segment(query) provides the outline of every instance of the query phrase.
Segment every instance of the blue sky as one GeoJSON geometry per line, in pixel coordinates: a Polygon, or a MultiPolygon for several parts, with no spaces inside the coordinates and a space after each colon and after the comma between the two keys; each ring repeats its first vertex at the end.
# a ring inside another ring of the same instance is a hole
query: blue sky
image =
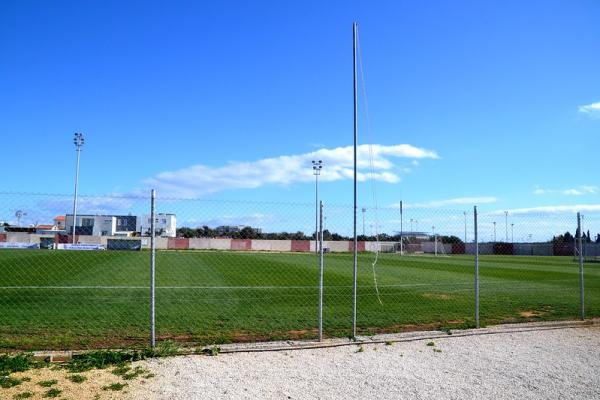
{"type": "Polygon", "coordinates": [[[3,1],[0,6],[0,123],[4,172],[1,185],[3,191],[72,193],[75,156],[71,135],[80,130],[87,138],[82,157],[80,191],[87,194],[138,193],[155,186],[161,196],[311,203],[314,198],[310,159],[322,158],[325,162],[320,191],[326,203],[352,204],[349,147],[352,143],[352,20],[358,21],[370,126],[361,94],[359,142],[362,146],[360,204],[372,207],[369,153],[372,153],[378,205],[396,204],[402,198],[410,207],[466,209],[477,203],[487,211],[544,212],[600,211],[600,192],[596,164],[600,140],[600,4],[596,1],[569,1],[345,2],[112,2],[67,2],[3,1]]]}

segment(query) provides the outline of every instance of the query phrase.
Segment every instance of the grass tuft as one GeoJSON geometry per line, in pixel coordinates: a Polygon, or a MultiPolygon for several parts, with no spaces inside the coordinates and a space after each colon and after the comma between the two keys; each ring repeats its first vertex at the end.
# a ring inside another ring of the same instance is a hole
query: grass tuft
{"type": "Polygon", "coordinates": [[[112,383],[112,384],[105,386],[102,387],[102,390],[121,391],[127,384],[117,383],[112,383]]]}
{"type": "Polygon", "coordinates": [[[0,387],[7,389],[16,386],[20,385],[22,382],[22,380],[8,376],[3,376],[1,377],[0,378],[0,387]]]}
{"type": "Polygon", "coordinates": [[[38,385],[42,387],[50,387],[57,384],[59,382],[55,379],[51,380],[42,381],[38,382],[38,385]]]}
{"type": "Polygon", "coordinates": [[[71,382],[76,383],[82,383],[87,380],[87,377],[83,376],[84,375],[74,374],[76,375],[71,375],[67,377],[71,382]]]}
{"type": "Polygon", "coordinates": [[[28,391],[29,392],[24,392],[16,394],[12,397],[14,398],[12,399],[19,400],[25,399],[33,397],[34,394],[32,392],[28,391]]]}
{"type": "Polygon", "coordinates": [[[59,396],[62,392],[62,390],[55,388],[49,390],[42,396],[45,398],[55,398],[59,396]]]}

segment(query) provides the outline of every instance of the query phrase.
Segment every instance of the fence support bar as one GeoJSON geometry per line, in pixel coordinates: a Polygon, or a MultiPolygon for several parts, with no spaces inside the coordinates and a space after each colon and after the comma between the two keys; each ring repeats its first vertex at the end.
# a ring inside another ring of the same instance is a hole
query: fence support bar
{"type": "Polygon", "coordinates": [[[151,189],[151,221],[150,228],[151,232],[150,237],[151,244],[150,271],[150,318],[151,348],[154,349],[156,345],[155,318],[155,249],[155,190],[151,189]]]}
{"type": "Polygon", "coordinates": [[[320,268],[319,277],[319,341],[323,341],[323,297],[324,275],[324,260],[323,237],[323,203],[321,200],[320,205],[320,209],[319,216],[320,220],[319,227],[319,248],[320,260],[319,264],[320,268]]]}
{"type": "Polygon", "coordinates": [[[580,297],[581,319],[584,320],[585,318],[585,313],[584,290],[584,266],[582,237],[581,216],[579,212],[577,214],[578,238],[577,236],[579,255],[579,275],[580,297]]]}
{"type": "Polygon", "coordinates": [[[474,232],[475,254],[475,316],[476,328],[480,328],[479,306],[479,256],[478,233],[478,223],[477,219],[478,215],[477,210],[477,206],[474,206],[474,232]]]}

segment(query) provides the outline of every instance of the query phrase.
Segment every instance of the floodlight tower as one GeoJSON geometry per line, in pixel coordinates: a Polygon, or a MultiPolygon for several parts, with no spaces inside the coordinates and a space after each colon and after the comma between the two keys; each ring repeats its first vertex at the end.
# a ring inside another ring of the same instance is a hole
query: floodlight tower
{"type": "Polygon", "coordinates": [[[495,244],[496,241],[496,223],[494,220],[493,225],[493,240],[495,244]]]}
{"type": "Polygon", "coordinates": [[[21,219],[22,217],[27,215],[27,213],[22,210],[18,210],[15,212],[15,216],[17,219],[17,226],[20,227],[21,225],[21,219]]]}
{"type": "Polygon", "coordinates": [[[319,237],[318,232],[318,178],[321,172],[323,165],[322,159],[317,161],[312,160],[312,164],[313,174],[315,177],[315,251],[318,255],[319,251],[318,240],[319,237]]]}
{"type": "Polygon", "coordinates": [[[465,211],[463,211],[464,217],[464,242],[466,245],[467,241],[467,212],[465,211]]]}
{"type": "Polygon", "coordinates": [[[507,224],[508,211],[504,211],[505,217],[505,242],[508,242],[508,222],[507,224]]]}
{"type": "Polygon", "coordinates": [[[76,221],[77,211],[77,206],[78,184],[79,175],[80,159],[80,155],[82,147],[84,143],[84,137],[82,133],[75,133],[74,136],[73,142],[76,148],[77,155],[76,162],[75,186],[74,189],[73,214],[72,239],[72,243],[75,244],[76,221]]]}
{"type": "Polygon", "coordinates": [[[363,234],[363,240],[366,240],[364,239],[365,233],[365,218],[366,208],[363,207],[362,210],[362,220],[363,230],[362,228],[363,234]]]}
{"type": "Polygon", "coordinates": [[[514,223],[511,223],[511,242],[514,243],[514,223]]]}

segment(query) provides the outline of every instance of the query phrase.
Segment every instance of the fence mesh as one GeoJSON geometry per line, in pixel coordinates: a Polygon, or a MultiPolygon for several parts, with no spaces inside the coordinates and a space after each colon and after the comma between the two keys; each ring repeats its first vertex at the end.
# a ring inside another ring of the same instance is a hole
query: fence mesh
{"type": "MultiPolygon", "coordinates": [[[[42,349],[146,346],[150,341],[150,264],[151,224],[154,217],[156,254],[155,321],[157,340],[171,340],[192,346],[237,341],[319,338],[319,261],[314,204],[157,198],[153,217],[150,196],[80,196],[75,218],[72,196],[24,193],[0,193],[0,348],[42,349]]],[[[584,215],[578,231],[576,210],[540,214],[522,210],[479,213],[476,227],[473,210],[446,210],[411,207],[359,208],[357,217],[358,257],[356,329],[359,335],[410,330],[476,327],[475,254],[478,247],[480,324],[577,318],[581,316],[580,253],[584,262],[585,316],[600,316],[600,240],[600,215],[584,215]],[[582,234],[581,252],[576,239],[582,234]]],[[[353,300],[353,207],[325,204],[323,218],[324,281],[323,294],[323,332],[325,337],[344,337],[352,334],[353,300]]]]}

